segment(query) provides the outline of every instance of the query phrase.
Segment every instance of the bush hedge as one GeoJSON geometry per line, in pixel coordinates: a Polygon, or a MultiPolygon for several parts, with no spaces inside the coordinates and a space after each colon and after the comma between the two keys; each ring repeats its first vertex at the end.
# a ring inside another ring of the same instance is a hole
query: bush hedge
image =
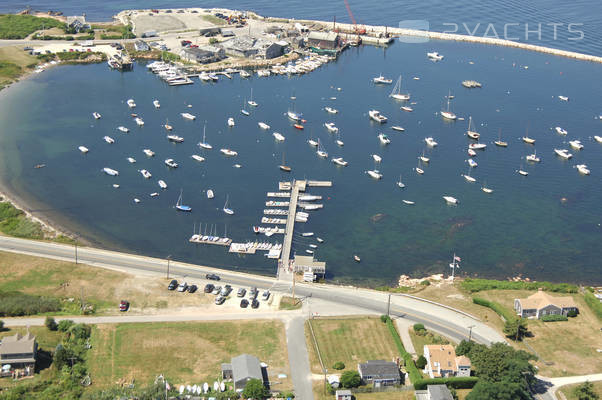
{"type": "Polygon", "coordinates": [[[544,322],[551,322],[564,321],[568,321],[568,317],[563,315],[557,315],[551,314],[553,315],[545,315],[541,317],[541,320],[544,322]]]}
{"type": "Polygon", "coordinates": [[[517,318],[517,316],[498,303],[481,298],[477,297],[473,297],[473,303],[490,308],[507,321],[510,321],[517,318]]]}
{"type": "Polygon", "coordinates": [[[414,382],[414,386],[415,390],[425,390],[428,384],[429,385],[444,384],[450,388],[461,389],[471,389],[475,386],[478,381],[478,377],[451,377],[449,378],[443,378],[421,379],[414,382]]]}
{"type": "Polygon", "coordinates": [[[25,294],[17,291],[12,292],[0,292],[0,316],[6,316],[10,317],[17,316],[33,315],[42,313],[59,311],[61,308],[60,301],[55,298],[25,294]]]}
{"type": "Polygon", "coordinates": [[[602,304],[599,299],[594,296],[594,294],[589,291],[585,291],[585,301],[586,303],[594,313],[597,317],[598,319],[602,320],[602,304]]]}
{"type": "Polygon", "coordinates": [[[480,291],[500,289],[509,290],[537,290],[541,288],[545,291],[564,293],[578,293],[578,288],[576,285],[565,283],[540,282],[504,281],[474,278],[466,278],[461,284],[462,289],[466,290],[472,293],[480,291]]]}
{"type": "Polygon", "coordinates": [[[386,322],[395,344],[400,354],[404,360],[405,365],[411,381],[412,383],[423,378],[415,364],[411,354],[406,351],[399,335],[393,323],[390,319],[386,322]]]}

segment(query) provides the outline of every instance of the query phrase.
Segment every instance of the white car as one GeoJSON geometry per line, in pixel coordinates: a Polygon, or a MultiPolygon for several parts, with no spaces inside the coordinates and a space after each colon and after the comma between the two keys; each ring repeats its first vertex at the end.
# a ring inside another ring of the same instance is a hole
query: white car
{"type": "Polygon", "coordinates": [[[262,293],[262,300],[267,301],[269,299],[270,295],[270,294],[269,290],[267,290],[262,293]]]}
{"type": "Polygon", "coordinates": [[[182,282],[177,288],[178,293],[179,292],[183,292],[187,290],[188,286],[186,282],[182,282]]]}

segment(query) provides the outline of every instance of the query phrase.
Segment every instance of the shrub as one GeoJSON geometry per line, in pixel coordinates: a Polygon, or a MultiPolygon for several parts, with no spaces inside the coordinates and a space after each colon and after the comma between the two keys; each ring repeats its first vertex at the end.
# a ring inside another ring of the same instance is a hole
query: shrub
{"type": "Polygon", "coordinates": [[[444,378],[422,379],[413,382],[415,390],[425,390],[428,384],[429,385],[444,384],[451,388],[462,389],[471,389],[478,382],[479,378],[475,377],[452,377],[448,378],[444,378]]]}
{"type": "Polygon", "coordinates": [[[515,319],[508,321],[506,321],[503,330],[503,332],[507,337],[517,341],[520,341],[528,332],[527,327],[527,323],[526,319],[520,318],[522,319],[515,319]]]}
{"type": "Polygon", "coordinates": [[[601,397],[595,392],[592,382],[586,381],[573,389],[573,393],[578,400],[597,400],[601,397]]]}
{"type": "Polygon", "coordinates": [[[381,315],[380,318],[381,322],[386,323],[387,323],[389,319],[390,321],[390,317],[387,315],[381,315]]]}
{"type": "Polygon", "coordinates": [[[551,314],[553,315],[545,315],[540,319],[544,322],[548,322],[567,321],[568,319],[568,317],[563,315],[557,315],[551,314]]]}
{"type": "Polygon", "coordinates": [[[351,388],[358,387],[361,383],[361,378],[358,372],[356,371],[345,371],[341,376],[340,381],[341,385],[345,388],[351,388]]]}
{"type": "Polygon", "coordinates": [[[415,363],[416,367],[422,370],[424,369],[427,364],[427,362],[426,358],[422,355],[420,355],[416,361],[415,363]]]}
{"type": "Polygon", "coordinates": [[[31,295],[14,291],[16,292],[0,292],[0,316],[18,316],[33,315],[42,313],[53,312],[60,310],[60,303],[58,299],[40,296],[31,295]]]}
{"type": "Polygon", "coordinates": [[[62,332],[66,332],[74,325],[74,321],[70,320],[61,320],[58,324],[58,330],[62,332]]]}
{"type": "Polygon", "coordinates": [[[49,316],[47,316],[44,323],[47,328],[51,331],[56,331],[58,326],[54,318],[49,316]]]}
{"type": "Polygon", "coordinates": [[[573,318],[577,316],[578,315],[578,311],[576,310],[571,310],[567,312],[567,317],[573,318]]]}
{"type": "Polygon", "coordinates": [[[420,323],[418,323],[413,325],[414,332],[418,333],[422,331],[426,331],[426,329],[424,325],[420,323]]]}
{"type": "Polygon", "coordinates": [[[64,29],[66,25],[64,23],[52,18],[41,18],[30,15],[21,15],[5,14],[0,16],[0,39],[23,39],[30,34],[43,28],[47,28],[58,27],[64,29]]]}
{"type": "Polygon", "coordinates": [[[594,313],[600,321],[601,319],[602,321],[602,304],[599,299],[595,297],[593,293],[589,291],[586,291],[584,297],[586,303],[594,313]]]}
{"type": "Polygon", "coordinates": [[[81,324],[76,324],[72,326],[69,330],[71,340],[84,340],[89,338],[91,333],[91,327],[88,325],[80,323],[81,324]]]}
{"type": "Polygon", "coordinates": [[[430,284],[430,281],[426,280],[424,280],[420,282],[420,285],[427,286],[431,285],[430,284]]]}
{"type": "Polygon", "coordinates": [[[391,320],[389,319],[387,322],[387,326],[393,338],[395,344],[399,352],[403,359],[411,381],[414,382],[421,379],[422,375],[416,367],[412,358],[411,354],[406,351],[404,347],[400,337],[391,320]]]}
{"type": "Polygon", "coordinates": [[[245,398],[250,398],[258,400],[261,400],[265,398],[269,395],[269,392],[260,379],[250,379],[246,384],[244,389],[242,393],[245,398]]]}
{"type": "Polygon", "coordinates": [[[490,308],[508,322],[512,320],[517,319],[516,315],[498,303],[481,298],[477,297],[473,297],[473,303],[490,308]]]}
{"type": "Polygon", "coordinates": [[[334,362],[333,369],[337,370],[341,370],[345,369],[345,364],[343,362],[339,361],[335,363],[334,362]]]}
{"type": "Polygon", "coordinates": [[[218,43],[218,40],[215,38],[210,38],[209,40],[209,44],[213,44],[218,43]]]}

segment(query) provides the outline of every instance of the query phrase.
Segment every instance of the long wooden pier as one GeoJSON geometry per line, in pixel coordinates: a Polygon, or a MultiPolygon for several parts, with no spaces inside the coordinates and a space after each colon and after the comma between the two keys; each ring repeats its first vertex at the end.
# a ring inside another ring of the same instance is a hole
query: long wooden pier
{"type": "Polygon", "coordinates": [[[290,261],[290,255],[292,244],[297,205],[299,195],[299,191],[305,189],[306,181],[294,181],[291,189],[291,193],[289,201],[289,208],[285,230],[285,234],[283,242],[282,250],[279,261],[279,272],[278,277],[281,278],[280,271],[284,271],[288,272],[288,268],[290,261]]]}

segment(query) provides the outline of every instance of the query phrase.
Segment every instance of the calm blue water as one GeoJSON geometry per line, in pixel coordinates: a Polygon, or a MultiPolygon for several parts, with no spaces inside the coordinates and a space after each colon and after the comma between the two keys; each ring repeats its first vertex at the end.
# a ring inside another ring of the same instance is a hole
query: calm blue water
{"type": "MultiPolygon", "coordinates": [[[[221,248],[191,245],[187,241],[196,223],[211,224],[237,241],[256,238],[250,231],[262,215],[266,192],[276,190],[278,181],[290,177],[277,169],[284,151],[295,178],[333,180],[333,188],[310,190],[325,197],[323,210],[313,212],[307,224],[296,224],[296,232],[311,231],[326,239],[316,255],[327,262],[330,279],[368,283],[395,282],[399,275],[445,272],[453,251],[463,258],[461,273],[488,277],[525,276],[547,280],[600,282],[602,146],[591,138],[602,133],[600,97],[602,85],[599,65],[516,50],[438,41],[435,48],[447,57],[440,63],[429,62],[424,55],[433,44],[395,44],[388,49],[364,47],[347,51],[336,61],[306,76],[222,80],[217,84],[196,84],[184,87],[169,87],[139,64],[131,74],[109,71],[105,64],[54,68],[3,91],[0,97],[0,179],[39,212],[103,246],[222,267],[272,274],[276,264],[260,256],[233,256],[221,248]],[[488,148],[476,157],[479,166],[471,173],[479,182],[468,184],[460,175],[466,172],[467,116],[472,115],[488,148]],[[370,80],[381,72],[395,79],[400,72],[415,104],[413,113],[405,113],[387,97],[392,87],[375,87],[370,80]],[[342,156],[351,163],[347,168],[337,168],[328,160],[319,159],[306,141],[310,135],[321,139],[331,156],[342,156]],[[308,120],[305,131],[296,131],[285,116],[292,92],[297,96],[296,107],[308,120]],[[446,124],[437,114],[449,89],[455,96],[451,108],[466,120],[446,124]],[[552,153],[572,139],[580,139],[586,147],[566,163],[552,153]],[[215,148],[202,154],[208,159],[200,164],[189,157],[200,148],[196,147],[207,119],[207,139],[215,148]],[[373,168],[372,153],[382,155],[382,181],[371,180],[363,171],[373,168]],[[346,146],[340,149],[322,125],[332,119],[340,129],[346,146]],[[134,98],[147,125],[137,129],[125,101],[134,98]],[[185,142],[177,145],[167,142],[162,125],[167,118],[185,142]],[[238,112],[251,90],[260,106],[247,118],[238,112]],[[383,128],[370,122],[366,112],[375,107],[390,118],[383,128]],[[412,172],[423,149],[432,160],[423,177],[412,172]],[[182,187],[185,203],[193,207],[192,214],[177,213],[173,208],[182,187]],[[459,85],[463,79],[475,79],[485,84],[481,90],[466,90],[459,85]],[[527,165],[522,158],[535,149],[543,161],[538,165],[527,165]],[[157,198],[148,197],[151,192],[160,191],[155,181],[165,179],[170,187],[157,198]],[[216,149],[227,146],[240,152],[237,158],[224,158],[216,149]],[[586,162],[593,175],[581,177],[572,166],[586,162]],[[383,148],[376,137],[380,130],[389,134],[393,143],[383,148]],[[494,146],[499,127],[510,147],[503,149],[494,146]],[[460,199],[458,207],[447,206],[440,196],[448,194],[460,199]],[[519,140],[527,128],[537,144],[530,147],[519,140]],[[120,170],[120,176],[112,179],[99,171],[106,166],[120,170]],[[236,215],[228,216],[221,211],[227,194],[236,215]],[[176,171],[167,169],[162,160],[172,157],[181,165],[176,171]],[[422,140],[433,135],[440,145],[429,151],[422,140]],[[270,133],[275,130],[286,135],[285,143],[276,143],[270,133]],[[322,111],[325,105],[333,105],[341,111],[334,117],[322,111]],[[178,113],[189,111],[198,116],[196,121],[184,121],[178,113]],[[557,135],[551,128],[560,125],[569,131],[567,138],[557,135]],[[258,128],[257,121],[269,122],[273,129],[267,133],[258,128]],[[496,191],[490,196],[480,190],[483,180],[496,191]],[[154,176],[146,181],[136,170],[147,168],[154,176]],[[238,125],[232,129],[225,127],[228,116],[234,116],[238,125]],[[217,193],[214,200],[207,200],[204,191],[210,187],[217,193]],[[152,148],[158,155],[149,160],[141,149],[152,148]],[[395,184],[401,173],[407,188],[401,191],[395,184]],[[405,133],[395,133],[389,126],[399,124],[406,128],[405,133]],[[126,136],[115,129],[122,124],[132,129],[126,136]],[[515,173],[521,165],[530,173],[526,178],[515,173]],[[108,134],[117,140],[109,146],[101,138],[108,134]],[[91,149],[87,156],[77,151],[79,144],[91,149]],[[157,97],[163,106],[157,111],[151,104],[157,97]],[[416,201],[415,207],[402,204],[402,198],[416,201]],[[362,256],[362,264],[352,262],[353,253],[362,256]],[[557,100],[559,93],[570,97],[570,103],[557,100]],[[103,117],[96,122],[91,111],[99,111],[103,117]],[[136,165],[127,163],[128,155],[137,159],[136,165]],[[33,169],[37,163],[47,163],[47,168],[33,169]],[[138,206],[132,202],[135,196],[143,200],[138,206]]],[[[295,237],[295,252],[304,253],[311,240],[295,237]]]]}
{"type": "MultiPolygon", "coordinates": [[[[456,33],[494,36],[596,55],[602,55],[602,2],[595,0],[560,1],[556,0],[513,0],[502,2],[495,0],[463,1],[432,0],[427,2],[415,0],[389,2],[384,0],[370,1],[348,0],[356,21],[364,24],[398,26],[401,20],[424,20],[429,22],[431,31],[458,31],[456,33]],[[556,35],[552,24],[557,24],[556,35]],[[583,36],[575,31],[582,31],[583,36]],[[533,31],[527,35],[526,30],[533,31]]],[[[24,2],[0,2],[0,12],[15,12],[23,9],[28,5],[37,10],[60,10],[66,15],[77,15],[86,13],[89,20],[108,20],[122,9],[185,7],[199,7],[199,2],[190,0],[150,0],[142,3],[132,0],[81,1],[71,0],[36,0],[24,2]]],[[[289,2],[237,0],[227,2],[211,0],[203,3],[202,7],[225,7],[233,9],[253,10],[262,15],[307,19],[331,20],[335,17],[342,22],[351,22],[343,0],[328,2],[316,0],[289,2]]]]}

